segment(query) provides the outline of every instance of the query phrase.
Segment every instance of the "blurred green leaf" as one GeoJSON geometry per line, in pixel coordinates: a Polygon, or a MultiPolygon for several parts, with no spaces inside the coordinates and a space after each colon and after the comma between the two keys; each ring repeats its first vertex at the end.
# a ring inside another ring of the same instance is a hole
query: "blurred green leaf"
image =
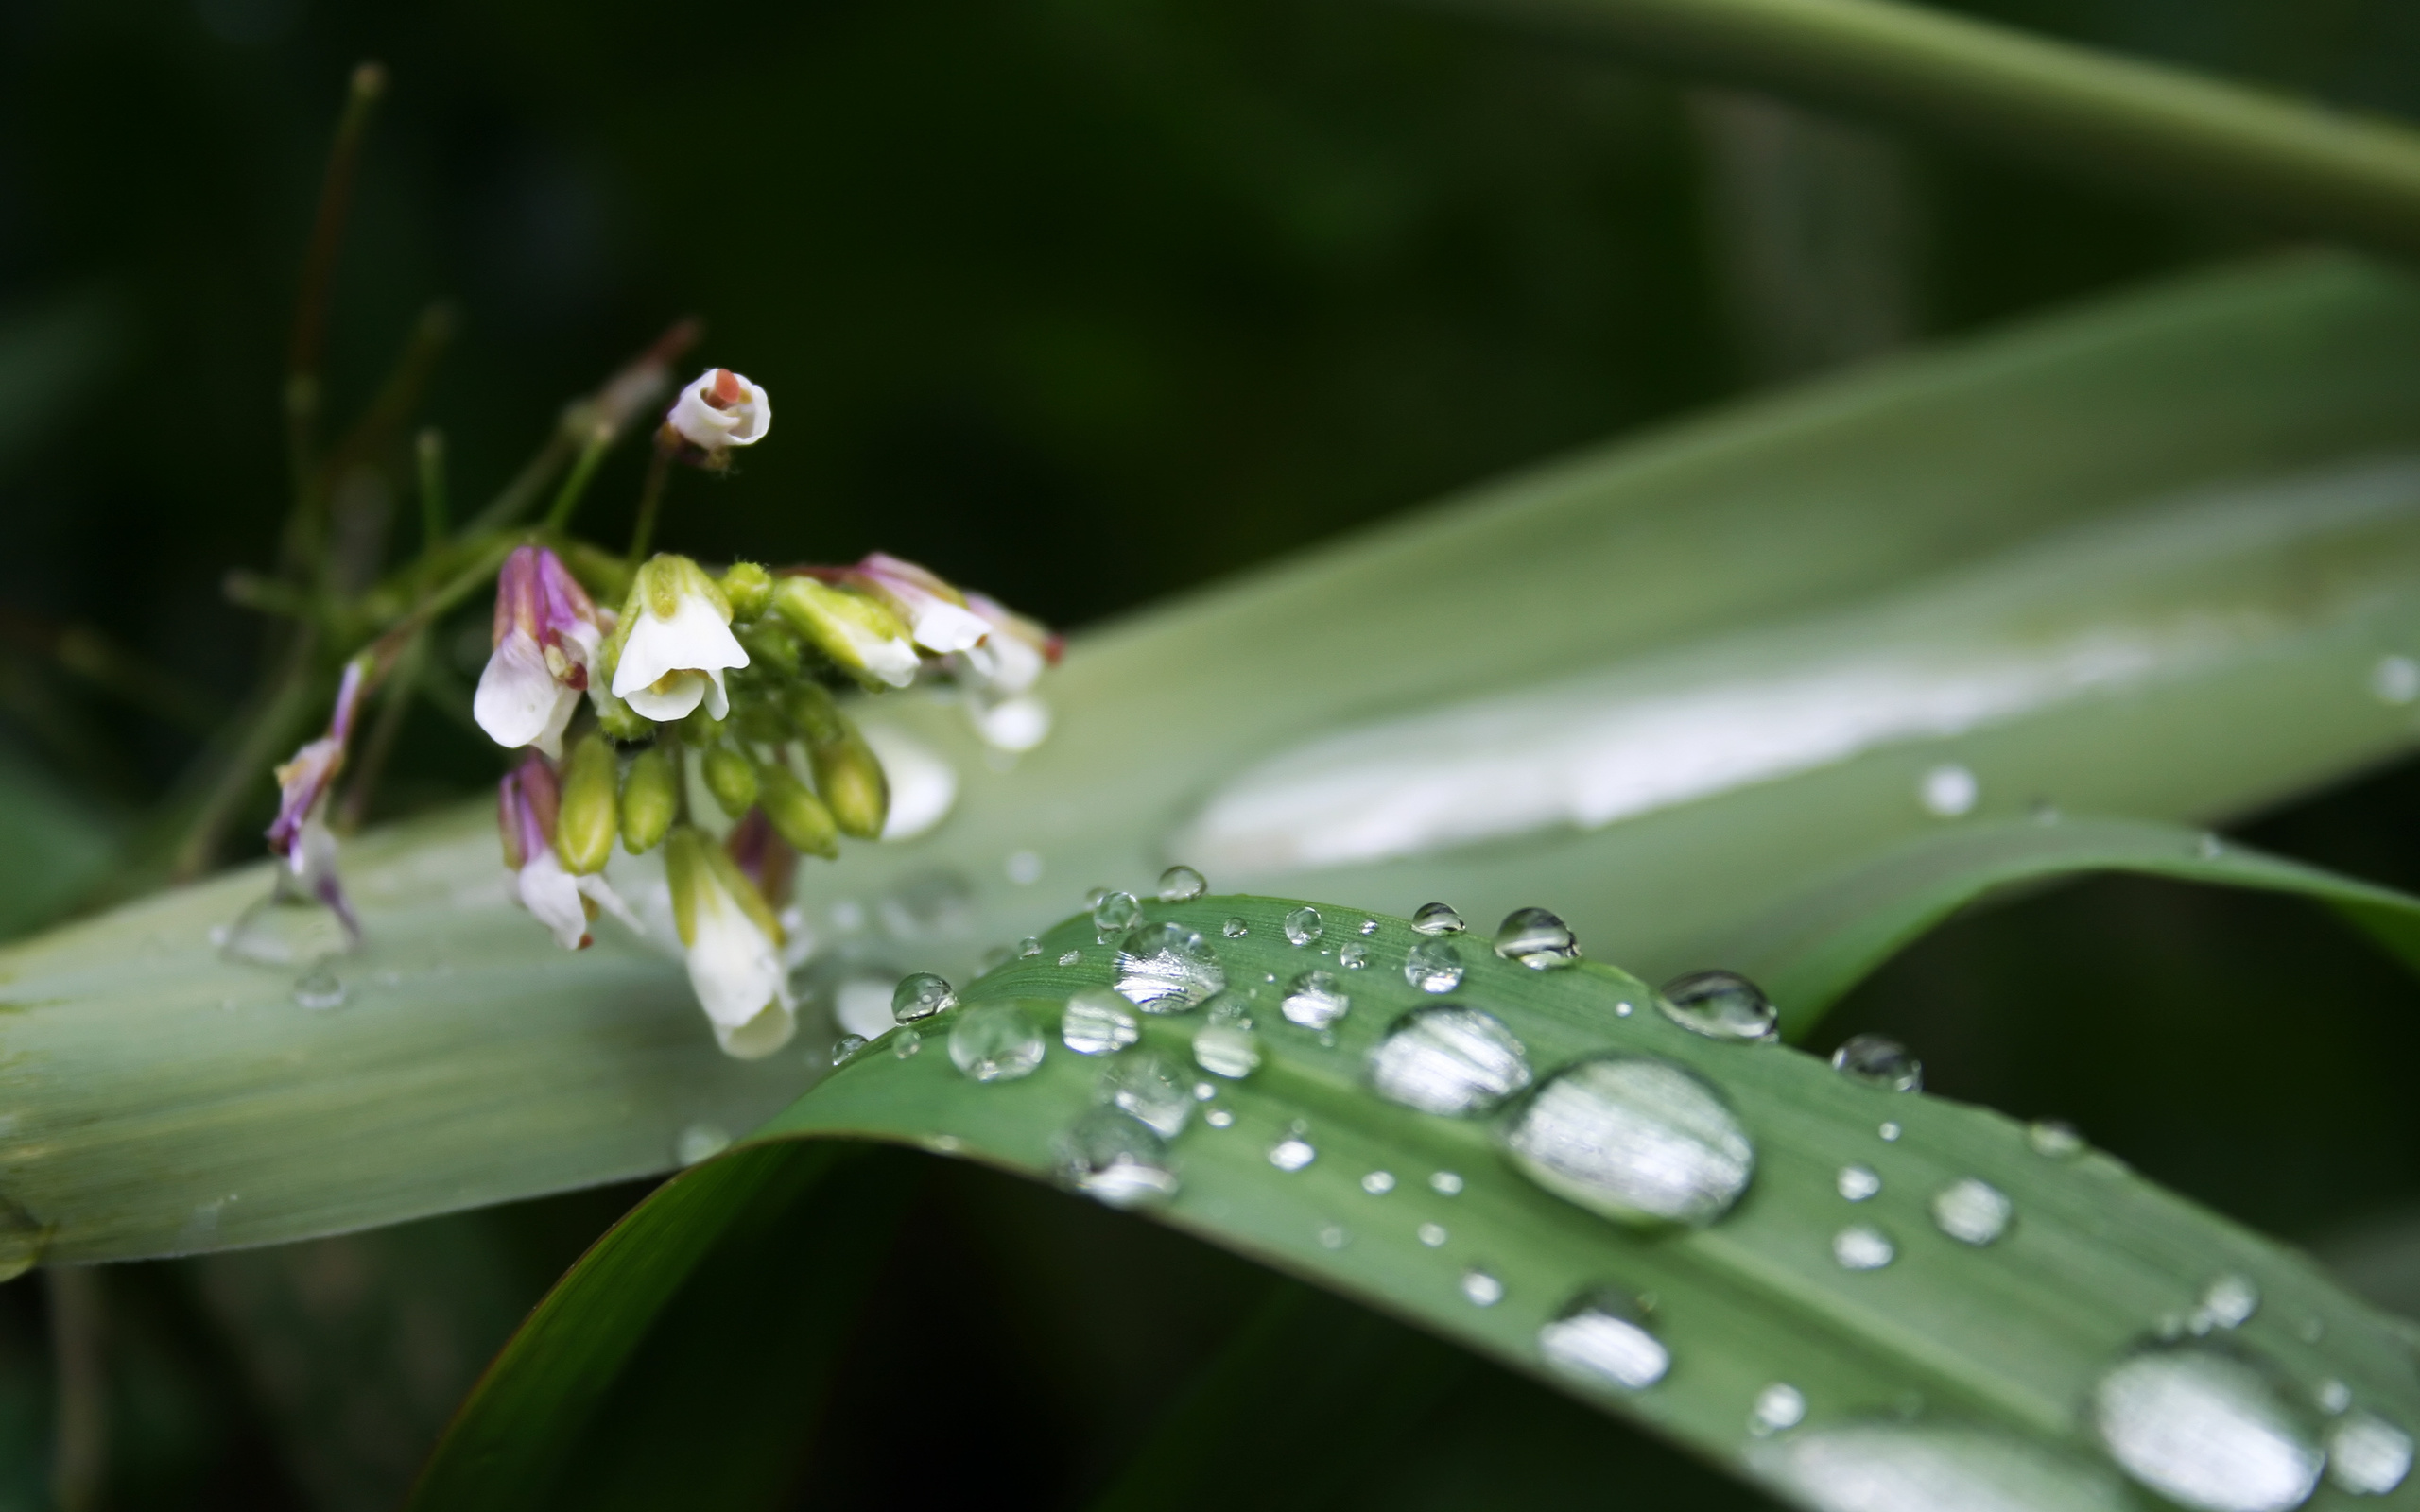
{"type": "Polygon", "coordinates": [[[0,747],[0,856],[8,863],[0,868],[0,938],[9,938],[51,919],[98,879],[112,858],[115,837],[111,827],[90,805],[29,761],[6,747],[0,747]]]}

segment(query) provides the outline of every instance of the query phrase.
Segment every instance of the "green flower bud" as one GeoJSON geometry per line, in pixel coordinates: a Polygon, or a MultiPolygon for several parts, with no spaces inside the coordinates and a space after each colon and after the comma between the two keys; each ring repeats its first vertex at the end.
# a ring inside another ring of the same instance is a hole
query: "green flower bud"
{"type": "Polygon", "coordinates": [[[818,790],[843,833],[862,839],[879,838],[887,819],[889,800],[888,781],[878,758],[855,730],[842,719],[843,738],[809,745],[809,759],[818,790]]]}
{"type": "Polygon", "coordinates": [[[786,679],[796,676],[800,668],[803,647],[795,632],[778,616],[768,616],[735,627],[735,635],[751,658],[751,671],[764,671],[786,679]]]}
{"type": "Polygon", "coordinates": [[[905,687],[914,679],[919,662],[907,627],[887,605],[804,575],[780,578],[771,590],[771,608],[822,654],[868,686],[905,687]]]}
{"type": "Polygon", "coordinates": [[[609,859],[616,832],[616,760],[611,741],[594,732],[576,745],[562,769],[562,795],[555,841],[556,854],[567,871],[577,876],[601,872],[609,859]]]}
{"type": "Polygon", "coordinates": [[[641,853],[652,848],[664,838],[679,810],[680,777],[670,752],[661,744],[639,753],[624,777],[620,798],[620,819],[624,846],[632,853],[641,853]]]}
{"type": "Polygon", "coordinates": [[[748,562],[736,562],[727,569],[720,580],[719,585],[729,603],[735,621],[752,621],[763,613],[769,600],[773,580],[770,574],[761,565],[748,562]]]}
{"type": "Polygon", "coordinates": [[[591,680],[590,696],[597,713],[598,729],[617,741],[633,742],[649,738],[656,731],[654,723],[631,709],[627,702],[613,696],[609,691],[610,672],[600,672],[591,680]]]}
{"type": "Polygon", "coordinates": [[[838,826],[831,810],[785,765],[776,763],[764,765],[758,771],[757,802],[775,830],[796,851],[837,860],[838,826]]]}
{"type": "Polygon", "coordinates": [[[792,687],[785,696],[784,710],[792,730],[811,746],[844,739],[851,730],[828,691],[819,684],[807,683],[792,687]]]}
{"type": "Polygon", "coordinates": [[[702,776],[706,787],[725,813],[735,819],[744,816],[756,801],[758,783],[754,764],[743,753],[728,744],[719,744],[706,748],[701,757],[702,776]]]}

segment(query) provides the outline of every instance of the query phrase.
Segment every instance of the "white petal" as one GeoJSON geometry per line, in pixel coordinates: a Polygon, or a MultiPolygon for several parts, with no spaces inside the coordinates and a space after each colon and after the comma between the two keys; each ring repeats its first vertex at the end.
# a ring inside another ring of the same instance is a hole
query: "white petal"
{"type": "Polygon", "coordinates": [[[869,724],[863,727],[864,738],[883,766],[890,792],[890,806],[881,838],[886,841],[911,839],[932,830],[952,811],[959,790],[959,776],[948,761],[925,744],[887,724],[869,724]]]}
{"type": "Polygon", "coordinates": [[[983,644],[968,648],[964,657],[973,677],[994,694],[1011,696],[1027,692],[1038,679],[1047,664],[1042,651],[1003,629],[993,634],[983,644]]]}
{"type": "Polygon", "coordinates": [[[735,1029],[747,1025],[768,1005],[785,997],[786,975],[771,941],[711,875],[698,886],[694,936],[685,955],[692,987],[702,1009],[716,1025],[735,1029]]]}
{"type": "Polygon", "coordinates": [[[567,950],[577,950],[587,934],[588,919],[577,881],[563,869],[551,849],[527,861],[517,876],[517,889],[523,905],[552,932],[558,943],[567,950]]]}
{"type": "Polygon", "coordinates": [[[660,689],[651,684],[632,688],[627,695],[620,695],[633,711],[651,721],[666,722],[681,719],[696,709],[705,695],[709,679],[694,673],[683,672],[671,675],[660,689]]]}
{"type": "Polygon", "coordinates": [[[982,641],[993,630],[990,623],[979,616],[944,599],[933,598],[916,610],[913,634],[916,642],[929,650],[943,654],[969,649],[982,641]]]}
{"type": "Polygon", "coordinates": [[[578,698],[554,679],[536,639],[515,627],[493,651],[482,673],[473,702],[475,722],[500,745],[510,748],[541,743],[552,731],[558,738],[578,698]]]}
{"type": "Polygon", "coordinates": [[[746,1060],[761,1059],[782,1049],[793,1037],[796,1026],[794,1012],[789,1005],[780,1002],[769,1003],[748,1023],[734,1027],[717,1023],[713,1025],[717,1041],[724,1053],[735,1058],[746,1060]]]}
{"type": "Polygon", "coordinates": [[[645,937],[648,932],[644,924],[600,873],[577,877],[574,882],[581,895],[596,902],[633,935],[645,937]]]}
{"type": "Polygon", "coordinates": [[[703,692],[703,700],[710,716],[718,720],[726,718],[729,713],[729,700],[722,672],[718,668],[705,675],[708,685],[703,692]]]}
{"type": "Polygon", "coordinates": [[[709,671],[748,666],[750,658],[735,638],[721,613],[700,594],[683,594],[677,602],[675,613],[668,620],[644,610],[622,650],[611,691],[617,696],[631,701],[632,689],[644,688],[674,671],[709,671]]]}

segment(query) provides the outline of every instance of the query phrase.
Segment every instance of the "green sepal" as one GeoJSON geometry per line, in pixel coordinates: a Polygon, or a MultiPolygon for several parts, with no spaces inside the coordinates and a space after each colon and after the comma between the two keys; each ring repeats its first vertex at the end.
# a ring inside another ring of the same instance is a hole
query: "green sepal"
{"type": "Polygon", "coordinates": [[[563,768],[561,804],[555,839],[556,853],[567,871],[579,876],[601,872],[609,859],[618,828],[616,783],[617,764],[612,741],[600,733],[591,733],[576,744],[563,768]]]}
{"type": "Polygon", "coordinates": [[[632,853],[643,853],[663,841],[679,811],[680,782],[677,766],[667,749],[659,744],[639,753],[623,778],[620,798],[620,826],[624,847],[632,853]]]}

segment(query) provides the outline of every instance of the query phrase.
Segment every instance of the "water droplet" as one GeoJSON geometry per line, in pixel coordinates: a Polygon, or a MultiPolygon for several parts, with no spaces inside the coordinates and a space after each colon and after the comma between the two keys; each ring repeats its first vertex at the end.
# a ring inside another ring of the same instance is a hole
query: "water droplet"
{"type": "Polygon", "coordinates": [[[1209,1126],[1219,1129],[1224,1129],[1231,1126],[1236,1119],[1232,1111],[1222,1107],[1215,1107],[1205,1111],[1204,1120],[1209,1126]]]}
{"type": "Polygon", "coordinates": [[[1324,928],[1322,918],[1316,907],[1305,906],[1288,913],[1284,921],[1284,931],[1288,941],[1297,947],[1307,946],[1321,937],[1324,928]]]}
{"type": "Polygon", "coordinates": [[[1102,901],[1110,896],[1113,890],[1105,886],[1096,886],[1086,890],[1083,906],[1087,912],[1098,906],[1102,901]]]}
{"type": "Polygon", "coordinates": [[[1228,938],[1241,938],[1249,936],[1249,925],[1241,917],[1229,917],[1221,926],[1222,935],[1228,938]]]}
{"type": "Polygon", "coordinates": [[[1961,1427],[1859,1422],[1816,1430],[1751,1451],[1750,1462],[1772,1481],[1796,1493],[1792,1503],[1831,1512],[2106,1512],[2136,1504],[2103,1468],[2080,1465],[2064,1454],[1982,1430],[1961,1427]]]}
{"type": "Polygon", "coordinates": [[[1381,1170],[1368,1173],[1361,1178],[1360,1185],[1365,1193],[1374,1195],[1383,1195],[1392,1192],[1395,1185],[1395,1179],[1392,1173],[1381,1170]]]}
{"type": "Polygon", "coordinates": [[[840,1066],[864,1048],[869,1041],[865,1037],[849,1033],[841,1037],[834,1042],[830,1052],[830,1063],[836,1067],[840,1066]]]}
{"type": "MultiPolygon", "coordinates": [[[[38,1223],[24,1208],[5,1197],[0,1197],[0,1283],[24,1274],[38,1263],[47,1246],[53,1232],[53,1226],[38,1223]]],[[[215,1228],[216,1214],[213,1211],[211,1226],[215,1228]]]]}
{"type": "Polygon", "coordinates": [[[931,1017],[957,1006],[958,1000],[953,988],[946,980],[933,973],[918,972],[902,977],[893,991],[891,1001],[892,1017],[898,1023],[908,1023],[931,1017]]]}
{"type": "Polygon", "coordinates": [[[1451,1196],[1459,1194],[1464,1188],[1463,1177],[1452,1171],[1441,1170],[1432,1174],[1428,1183],[1432,1190],[1442,1195],[1451,1196]]]}
{"type": "Polygon", "coordinates": [[[913,1057],[920,1052],[923,1044],[922,1037],[915,1029],[901,1029],[894,1040],[893,1052],[896,1058],[903,1060],[913,1057]]]}
{"type": "Polygon", "coordinates": [[[1530,1086],[1533,1076],[1523,1045],[1498,1019],[1479,1010],[1454,1004],[1411,1010],[1397,1019],[1367,1057],[1367,1073],[1373,1087],[1382,1097],[1420,1111],[1445,1116],[1470,1116],[1489,1111],[1530,1086]]]}
{"type": "Polygon", "coordinates": [[[1754,1171],[1754,1150],[1746,1133],[1719,1092],[1697,1074],[1673,1062],[1633,1055],[1604,1054],[1576,1062],[1553,1074],[1538,1088],[1501,1137],[1524,1173],[1559,1195],[1622,1223],[1703,1226],[1726,1213],[1745,1191],[1754,1171]]]}
{"type": "Polygon", "coordinates": [[[1666,1375],[1671,1362],[1668,1349],[1649,1329],[1642,1311],[1630,1296],[1612,1288],[1599,1288],[1582,1293],[1538,1332],[1538,1348],[1548,1364],[1563,1374],[1586,1383],[1636,1391],[1652,1385],[1666,1375]]]}
{"type": "Polygon", "coordinates": [[[1929,1207],[1936,1227],[1948,1237],[1972,1246],[1991,1246],[2004,1236],[2014,1216],[2014,1204],[2002,1191],[1971,1176],[1955,1180],[1933,1194],[1929,1207]]]}
{"type": "Polygon", "coordinates": [[[2057,1160],[2072,1159],[2083,1150],[2084,1141],[2074,1125],[2064,1121],[2045,1118],[2032,1121],[2027,1127],[2027,1141],[2033,1151],[2045,1157],[2057,1160]]]}
{"type": "Polygon", "coordinates": [[[1096,1056],[1115,1053],[1137,1042],[1141,1029],[1124,998],[1103,988],[1086,988],[1070,994],[1061,1019],[1062,1039],[1066,1047],[1079,1055],[1096,1056]]]}
{"type": "Polygon", "coordinates": [[[1844,1199],[1853,1203],[1865,1201],[1878,1194],[1882,1185],[1880,1176],[1871,1168],[1860,1164],[1854,1164],[1841,1167],[1837,1176],[1836,1184],[1839,1194],[1844,1199]]]}
{"type": "Polygon", "coordinates": [[[1891,1091],[1914,1091],[1922,1090],[1922,1063],[1895,1040],[1880,1034],[1861,1033],[1845,1040],[1835,1051],[1830,1062],[1836,1071],[1858,1082],[1891,1091]]]}
{"type": "Polygon", "coordinates": [[[1778,1011],[1755,984],[1736,971],[1711,970],[1685,974],[1665,984],[1657,1003],[1667,1018],[1694,1033],[1720,1040],[1763,1043],[1778,1038],[1778,1011]]]}
{"type": "Polygon", "coordinates": [[[1202,1070],[1230,1080],[1249,1077],[1259,1066],[1261,1058],[1257,1037],[1250,1028],[1233,1022],[1212,1022],[1195,1033],[1192,1044],[1193,1058],[1202,1070]]]}
{"type": "Polygon", "coordinates": [[[1498,955],[1535,970],[1550,970],[1571,965],[1582,957],[1573,933],[1559,917],[1543,908],[1529,907],[1511,912],[1498,926],[1494,948],[1498,955]]]}
{"type": "Polygon", "coordinates": [[[2304,1343],[2318,1344],[2325,1335],[2325,1325],[2324,1320],[2316,1316],[2306,1318],[2297,1333],[2304,1343]]]}
{"type": "Polygon", "coordinates": [[[1343,946],[1339,953],[1339,963],[1347,970],[1360,970],[1366,968],[1368,957],[1367,948],[1359,943],[1353,943],[1343,946]]]}
{"type": "Polygon", "coordinates": [[[270,967],[301,966],[350,952],[354,944],[341,919],[287,868],[280,868],[272,893],[248,906],[230,927],[219,946],[222,958],[270,967]]]}
{"type": "Polygon", "coordinates": [[[2397,1488],[2408,1476],[2413,1458],[2413,1443],[2409,1435],[2371,1412],[2351,1412],[2330,1429],[2327,1437],[2327,1465],[2329,1479],[2340,1488],[2355,1495],[2384,1495],[2397,1488]]]}
{"type": "Polygon", "coordinates": [[[1423,940],[1412,946],[1406,957],[1404,971],[1407,982],[1419,990],[1434,993],[1449,992],[1458,988],[1464,976],[1464,968],[1459,952],[1451,941],[1432,938],[1423,940]]]}
{"type": "Polygon", "coordinates": [[[2233,1329],[2247,1321],[2258,1309],[2261,1298],[2256,1284],[2248,1277],[2238,1273],[2227,1273],[2213,1279],[2205,1287],[2200,1299],[2200,1311],[2218,1327],[2233,1329]]]}
{"type": "Polygon", "coordinates": [[[1028,850],[1020,850],[1010,854],[1005,860],[1004,868],[1007,879],[1017,885],[1029,885],[1040,881],[1044,874],[1045,868],[1043,858],[1035,851],[1028,850]]]}
{"type": "Polygon", "coordinates": [[[2370,679],[2370,690],[2380,702],[2396,706],[2409,704],[2420,698],[2420,662],[2407,656],[2392,654],[2380,658],[2373,666],[2370,679]]]}
{"type": "Polygon", "coordinates": [[[1115,1209],[1173,1196],[1179,1186],[1163,1139],[1150,1128],[1111,1108],[1098,1108],[1080,1118],[1056,1141],[1057,1168],[1062,1179],[1074,1189],[1115,1209]]]}
{"type": "Polygon", "coordinates": [[[710,1123],[699,1122],[684,1126],[676,1137],[674,1150],[676,1161],[683,1167],[694,1165],[712,1158],[729,1147],[733,1139],[727,1131],[710,1123]]]}
{"type": "Polygon", "coordinates": [[[2317,1486],[2323,1454],[2277,1392],[2267,1371],[2246,1356],[2201,1343],[2151,1347],[2125,1357],[2101,1377],[2092,1392],[2089,1417],[2107,1452],[2139,1484],[2196,1512],[2282,1512],[2300,1505],[2317,1486]]]}
{"type": "Polygon", "coordinates": [[[1962,765],[1948,764],[1929,768],[1919,782],[1919,800],[1927,812],[1941,817],[1955,817],[1968,814],[1975,808],[1979,797],[1979,783],[1974,773],[1962,765]]]}
{"type": "Polygon", "coordinates": [[[1432,902],[1420,905],[1410,919],[1411,927],[1421,935],[1429,936],[1462,933],[1466,927],[1464,920],[1453,907],[1442,902],[1432,902]]]}
{"type": "Polygon", "coordinates": [[[1804,1421],[1808,1407],[1804,1394],[1795,1387],[1785,1383],[1772,1383],[1762,1388],[1755,1399],[1752,1411],[1751,1430],[1763,1434],[1786,1431],[1804,1421]]]}
{"type": "Polygon", "coordinates": [[[347,987],[333,973],[322,970],[308,972],[297,980],[293,992],[295,1002],[303,1008],[318,1011],[329,1010],[341,1006],[347,999],[347,987]]]}
{"type": "Polygon", "coordinates": [[[1270,1149],[1268,1157],[1270,1162],[1281,1171],[1293,1172],[1302,1170],[1316,1159],[1316,1149],[1300,1136],[1290,1136],[1270,1149]]]}
{"type": "Polygon", "coordinates": [[[1891,1240],[1877,1228],[1868,1225],[1852,1225],[1841,1229],[1833,1238],[1832,1248],[1835,1261],[1844,1268],[1857,1271],[1870,1271],[1889,1265],[1895,1257],[1895,1247],[1891,1240]]]}
{"type": "Polygon", "coordinates": [[[1202,896],[1206,890],[1206,880],[1201,871],[1189,866],[1180,864],[1171,866],[1162,872],[1157,883],[1158,897],[1162,902],[1174,903],[1193,901],[1202,896]]]}
{"type": "Polygon", "coordinates": [[[1431,1222],[1426,1222],[1418,1226],[1416,1236],[1421,1244],[1430,1248],[1441,1247],[1448,1241],[1449,1233],[1443,1226],[1431,1222]]]}
{"type": "Polygon", "coordinates": [[[1350,1234],[1339,1225],[1325,1225],[1318,1231],[1317,1240],[1322,1247],[1331,1250],[1342,1249],[1350,1242],[1350,1234]]]}
{"type": "Polygon", "coordinates": [[[1492,1307],[1503,1299],[1505,1290],[1501,1280],[1484,1268],[1473,1267],[1462,1272],[1460,1282],[1460,1288],[1464,1297],[1474,1305],[1482,1308],[1492,1307]]]}
{"type": "Polygon", "coordinates": [[[1028,936],[1020,940],[1016,948],[1016,954],[1019,958],[1038,958],[1043,953],[1042,943],[1037,937],[1028,936]]]}
{"type": "Polygon", "coordinates": [[[1379,931],[1379,924],[1377,919],[1372,918],[1363,919],[1357,927],[1357,933],[1364,936],[1373,936],[1379,931]]]}
{"type": "Polygon", "coordinates": [[[1179,1067],[1166,1057],[1150,1051],[1122,1056],[1105,1068],[1095,1092],[1096,1101],[1117,1108],[1145,1125],[1165,1139],[1174,1139],[1190,1120],[1194,1104],[1179,1067]]]}
{"type": "Polygon", "coordinates": [[[1091,909],[1091,919],[1103,943],[1132,927],[1141,920],[1141,909],[1138,902],[1132,894],[1120,891],[1111,891],[1102,895],[1091,909]]]}
{"type": "Polygon", "coordinates": [[[1062,967],[1072,967],[1078,965],[1081,959],[1081,952],[1077,949],[1070,949],[1060,955],[1057,959],[1057,964],[1062,967]]]}
{"type": "Polygon", "coordinates": [[[1630,1002],[1626,1000],[1616,1002],[1615,1009],[1616,1017],[1625,1018],[1632,1016],[1634,1010],[1634,1005],[1630,1002]]]}
{"type": "Polygon", "coordinates": [[[1124,936],[1115,962],[1117,991],[1148,1013],[1186,1012],[1226,986],[1225,972],[1200,934],[1180,922],[1140,924],[1124,936]]]}
{"type": "MultiPolygon", "coordinates": [[[[1044,1038],[1018,1002],[981,1005],[965,1012],[951,1029],[947,1045],[952,1060],[965,1075],[979,1082],[1009,1081],[1029,1074],[1041,1065],[1045,1053],[1044,1038]]],[[[1057,1006],[1038,1004],[1036,1007],[1057,1006]]]]}
{"type": "Polygon", "coordinates": [[[1281,1004],[1281,1011],[1289,1022],[1309,1029],[1326,1030],[1350,1010],[1350,999],[1337,977],[1327,971],[1315,969],[1301,973],[1294,979],[1281,1004]]]}
{"type": "Polygon", "coordinates": [[[1895,1121],[1886,1121],[1878,1126],[1877,1133],[1879,1138],[1887,1143],[1895,1143],[1901,1138],[1903,1130],[1901,1125],[1895,1121]]]}
{"type": "Polygon", "coordinates": [[[2225,842],[2214,833],[2205,833],[2199,837],[2196,846],[2196,852],[2204,860],[2217,860],[2223,856],[2226,850],[2225,842]]]}
{"type": "Polygon", "coordinates": [[[1207,1102],[1217,1097],[1218,1090],[1214,1084],[1204,1081],[1198,1081],[1193,1086],[1192,1094],[1197,1102],[1207,1102]]]}

